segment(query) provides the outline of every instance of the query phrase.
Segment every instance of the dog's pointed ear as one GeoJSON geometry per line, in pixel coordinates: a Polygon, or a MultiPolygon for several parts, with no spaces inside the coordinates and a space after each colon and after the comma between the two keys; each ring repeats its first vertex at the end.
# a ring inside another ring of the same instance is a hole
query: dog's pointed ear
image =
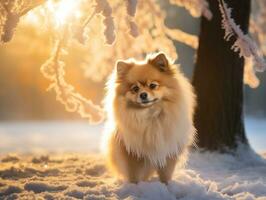
{"type": "Polygon", "coordinates": [[[150,64],[156,67],[161,71],[168,71],[169,69],[169,62],[165,54],[163,53],[158,53],[155,57],[151,58],[148,60],[149,64],[150,64]]]}
{"type": "Polygon", "coordinates": [[[121,76],[126,74],[131,67],[132,65],[133,64],[123,61],[120,60],[116,62],[116,71],[118,76],[121,76]]]}

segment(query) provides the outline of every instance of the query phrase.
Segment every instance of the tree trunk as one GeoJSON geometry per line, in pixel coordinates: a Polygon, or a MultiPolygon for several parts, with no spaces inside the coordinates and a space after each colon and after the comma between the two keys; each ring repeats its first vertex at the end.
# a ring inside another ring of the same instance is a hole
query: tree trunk
{"type": "MultiPolygon", "coordinates": [[[[244,60],[239,58],[239,55],[231,50],[233,38],[228,42],[223,39],[224,35],[224,31],[221,27],[221,15],[217,0],[208,0],[210,8],[213,13],[213,18],[209,21],[202,17],[201,22],[201,30],[199,40],[199,48],[197,54],[197,59],[193,79],[193,83],[197,96],[198,103],[194,119],[198,134],[197,140],[199,147],[211,150],[217,150],[221,151],[229,149],[236,149],[238,142],[249,144],[245,135],[243,116],[243,76],[244,60]]],[[[245,34],[248,30],[249,19],[250,11],[250,0],[241,0],[241,2],[234,0],[225,1],[232,9],[232,16],[237,24],[239,24],[245,34]]]]}

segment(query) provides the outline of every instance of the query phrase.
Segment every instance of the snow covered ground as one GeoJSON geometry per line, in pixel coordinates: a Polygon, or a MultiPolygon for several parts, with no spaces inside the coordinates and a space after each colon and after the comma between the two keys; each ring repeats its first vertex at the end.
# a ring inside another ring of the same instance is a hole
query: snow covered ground
{"type": "Polygon", "coordinates": [[[231,199],[248,200],[253,199],[266,200],[266,154],[262,154],[266,149],[266,120],[259,120],[252,118],[248,118],[246,123],[248,136],[251,144],[255,150],[261,153],[261,157],[256,154],[250,149],[240,148],[236,157],[232,156],[206,152],[202,153],[192,152],[186,169],[176,169],[173,181],[166,185],[159,182],[156,176],[150,181],[137,184],[130,184],[115,180],[105,167],[104,160],[99,153],[99,144],[102,126],[91,127],[82,122],[10,123],[0,123],[0,199],[87,199],[91,200],[102,199],[134,199],[151,200],[194,199],[198,200],[211,199],[231,199]]]}
{"type": "Polygon", "coordinates": [[[100,137],[102,133],[103,125],[92,126],[85,122],[61,121],[43,121],[41,122],[0,122],[0,152],[3,153],[17,152],[28,153],[40,153],[49,151],[60,152],[99,152],[100,137]]]}

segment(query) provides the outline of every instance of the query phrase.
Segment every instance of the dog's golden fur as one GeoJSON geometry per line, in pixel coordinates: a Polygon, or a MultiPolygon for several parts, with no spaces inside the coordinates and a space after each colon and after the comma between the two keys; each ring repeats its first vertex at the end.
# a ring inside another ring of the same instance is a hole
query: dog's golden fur
{"type": "Polygon", "coordinates": [[[193,124],[193,115],[195,103],[195,96],[191,85],[189,82],[179,70],[177,66],[173,65],[167,57],[162,53],[147,56],[146,61],[138,62],[134,60],[118,61],[116,67],[107,84],[107,94],[105,99],[106,111],[108,115],[106,130],[104,147],[106,148],[110,168],[118,175],[130,182],[136,182],[148,179],[153,172],[156,170],[162,183],[170,180],[176,164],[182,163],[187,156],[188,148],[193,142],[195,131],[193,124]],[[146,93],[145,98],[141,99],[141,93],[146,93]]]}

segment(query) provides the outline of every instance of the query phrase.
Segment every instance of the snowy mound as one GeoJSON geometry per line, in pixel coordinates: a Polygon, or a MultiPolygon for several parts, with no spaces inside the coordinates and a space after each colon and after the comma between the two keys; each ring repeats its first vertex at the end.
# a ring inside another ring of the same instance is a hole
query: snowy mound
{"type": "Polygon", "coordinates": [[[0,199],[87,199],[91,200],[98,199],[137,199],[148,200],[201,199],[266,199],[266,161],[249,150],[241,150],[236,157],[230,155],[211,153],[192,153],[188,165],[185,169],[175,171],[174,180],[167,185],[160,183],[155,176],[150,182],[142,182],[138,184],[132,184],[124,183],[115,180],[105,167],[103,158],[98,154],[89,155],[79,154],[65,154],[45,156],[27,155],[15,156],[17,155],[5,155],[1,156],[0,171],[0,199]]]}

